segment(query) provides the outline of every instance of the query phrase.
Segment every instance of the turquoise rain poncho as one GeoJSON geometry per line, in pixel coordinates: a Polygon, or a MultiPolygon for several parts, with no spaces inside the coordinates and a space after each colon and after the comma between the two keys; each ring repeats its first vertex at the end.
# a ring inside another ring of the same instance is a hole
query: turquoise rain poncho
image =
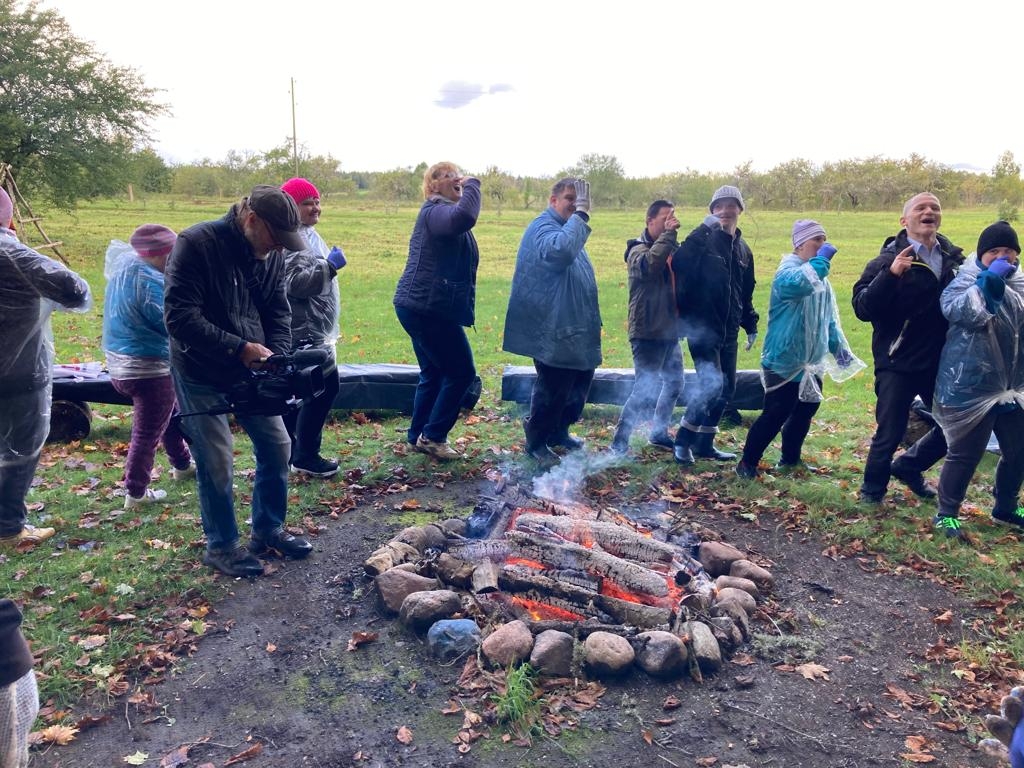
{"type": "Polygon", "coordinates": [[[1000,408],[1024,407],[1024,276],[1019,268],[1005,280],[1006,289],[1001,301],[987,303],[977,283],[984,269],[975,255],[971,255],[939,298],[941,310],[949,322],[946,341],[941,354],[934,398],[933,416],[943,429],[947,442],[952,443],[972,431],[991,409],[1000,408]]]}
{"type": "Polygon", "coordinates": [[[867,366],[852,353],[841,328],[834,293],[827,279],[831,264],[828,259],[816,256],[805,262],[794,253],[783,255],[772,282],[767,329],[762,352],[762,382],[767,393],[792,381],[800,381],[799,400],[806,402],[819,402],[823,398],[819,381],[826,373],[836,382],[846,381],[867,366]],[[842,349],[849,353],[848,364],[842,367],[835,358],[842,349]]]}

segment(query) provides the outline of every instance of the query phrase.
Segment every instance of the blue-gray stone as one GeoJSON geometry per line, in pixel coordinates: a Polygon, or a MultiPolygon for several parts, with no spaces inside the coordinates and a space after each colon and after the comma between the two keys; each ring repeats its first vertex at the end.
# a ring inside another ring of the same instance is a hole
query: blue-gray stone
{"type": "Polygon", "coordinates": [[[430,628],[427,634],[427,644],[431,654],[446,663],[464,655],[475,652],[481,641],[480,629],[474,621],[469,619],[446,619],[435,622],[430,628]]]}

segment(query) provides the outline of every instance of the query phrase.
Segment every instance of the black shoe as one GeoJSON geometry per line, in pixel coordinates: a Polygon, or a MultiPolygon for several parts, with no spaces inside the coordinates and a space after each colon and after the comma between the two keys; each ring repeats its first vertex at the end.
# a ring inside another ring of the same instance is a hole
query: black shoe
{"type": "Polygon", "coordinates": [[[339,470],[339,463],[326,459],[318,455],[314,459],[306,461],[292,461],[291,466],[292,470],[299,473],[313,476],[326,478],[335,475],[339,470]]]}
{"type": "Polygon", "coordinates": [[[693,465],[695,461],[693,454],[689,446],[674,445],[673,451],[674,459],[676,463],[687,466],[693,465]]]}
{"type": "Polygon", "coordinates": [[[312,551],[312,545],[303,538],[294,536],[283,529],[277,529],[262,536],[252,535],[248,548],[253,555],[288,557],[299,559],[306,558],[312,551]]]}
{"type": "Polygon", "coordinates": [[[674,450],[675,444],[671,436],[665,431],[651,433],[648,439],[648,444],[652,446],[669,450],[674,450]]]}
{"type": "Polygon", "coordinates": [[[231,577],[253,577],[262,575],[264,570],[263,566],[258,559],[240,545],[230,550],[209,550],[204,553],[202,560],[204,564],[231,577]]]}
{"type": "Polygon", "coordinates": [[[891,476],[907,486],[914,494],[920,498],[927,499],[936,498],[937,492],[933,486],[926,482],[921,472],[909,472],[900,469],[898,465],[894,463],[891,468],[890,472],[891,476]]]}
{"type": "Polygon", "coordinates": [[[610,452],[624,457],[629,451],[629,444],[628,440],[623,440],[615,437],[609,447],[610,452]]]}
{"type": "Polygon", "coordinates": [[[885,497],[885,493],[875,493],[866,491],[861,489],[858,495],[858,501],[862,504],[876,506],[881,505],[884,501],[885,497]]]}
{"type": "Polygon", "coordinates": [[[718,461],[731,461],[737,458],[737,454],[718,450],[714,447],[713,442],[714,435],[711,433],[699,433],[693,441],[693,455],[697,458],[701,458],[710,459],[718,461]]]}
{"type": "Polygon", "coordinates": [[[584,448],[584,441],[566,432],[548,438],[547,443],[547,447],[551,448],[558,447],[563,447],[570,451],[578,450],[584,448]]]}
{"type": "Polygon", "coordinates": [[[799,460],[795,462],[781,461],[781,460],[775,465],[775,469],[781,472],[797,472],[810,471],[810,467],[804,462],[799,460]]]}
{"type": "Polygon", "coordinates": [[[994,509],[992,513],[993,519],[1023,528],[1024,528],[1024,507],[1019,506],[1014,509],[1009,511],[1004,511],[998,508],[994,509]]]}
{"type": "Polygon", "coordinates": [[[735,470],[736,474],[741,478],[751,480],[755,479],[759,476],[759,472],[756,466],[752,466],[744,461],[742,460],[736,465],[735,470]]]}
{"type": "Polygon", "coordinates": [[[526,454],[543,466],[550,466],[559,462],[559,456],[546,445],[541,445],[533,447],[527,446],[526,450],[526,454]]]}
{"type": "Polygon", "coordinates": [[[955,516],[949,516],[938,514],[933,519],[933,525],[937,533],[940,532],[950,539],[954,539],[966,543],[971,543],[966,533],[959,518],[955,516]]]}

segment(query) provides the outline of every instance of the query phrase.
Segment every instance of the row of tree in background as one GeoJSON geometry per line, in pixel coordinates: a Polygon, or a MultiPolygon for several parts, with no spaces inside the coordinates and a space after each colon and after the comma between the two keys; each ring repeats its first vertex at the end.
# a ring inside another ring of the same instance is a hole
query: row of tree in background
{"type": "MultiPolygon", "coordinates": [[[[76,37],[59,13],[39,9],[37,1],[0,0],[0,161],[12,164],[22,192],[65,208],[86,197],[171,193],[193,199],[241,196],[256,183],[277,183],[297,174],[311,179],[327,198],[364,197],[389,206],[418,204],[425,165],[382,171],[344,171],[340,159],[303,152],[294,158],[290,141],[266,152],[231,152],[223,159],[170,166],[149,147],[148,122],[167,110],[132,68],[114,66],[89,43],[76,37]]],[[[738,184],[751,206],[780,209],[892,209],[916,192],[928,190],[938,194],[946,207],[987,205],[998,207],[1001,217],[1014,220],[1024,192],[1020,165],[1008,150],[988,173],[976,173],[940,165],[917,155],[901,160],[873,157],[816,165],[804,159],[791,160],[765,172],[755,171],[750,161],[724,174],[687,170],[651,178],[628,178],[614,155],[589,154],[550,177],[516,177],[496,167],[464,169],[481,177],[486,205],[500,212],[504,208],[535,209],[544,205],[553,179],[579,175],[591,181],[595,206],[634,209],[662,197],[683,206],[704,206],[715,188],[724,183],[738,184]]]]}

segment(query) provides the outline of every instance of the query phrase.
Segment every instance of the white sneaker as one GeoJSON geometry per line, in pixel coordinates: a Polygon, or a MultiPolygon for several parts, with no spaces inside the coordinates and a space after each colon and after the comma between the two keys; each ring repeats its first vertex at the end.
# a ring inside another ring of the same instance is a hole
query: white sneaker
{"type": "Polygon", "coordinates": [[[194,478],[196,475],[196,466],[194,463],[190,463],[188,467],[183,469],[171,468],[171,476],[174,481],[182,481],[194,478]]]}
{"type": "Polygon", "coordinates": [[[139,506],[160,502],[167,497],[167,492],[163,490],[148,488],[141,497],[136,498],[128,494],[125,496],[124,509],[132,509],[139,506]]]}
{"type": "Polygon", "coordinates": [[[439,460],[445,461],[453,459],[461,458],[462,454],[454,450],[447,441],[441,442],[437,442],[427,439],[421,434],[418,438],[414,447],[418,451],[439,460]]]}

